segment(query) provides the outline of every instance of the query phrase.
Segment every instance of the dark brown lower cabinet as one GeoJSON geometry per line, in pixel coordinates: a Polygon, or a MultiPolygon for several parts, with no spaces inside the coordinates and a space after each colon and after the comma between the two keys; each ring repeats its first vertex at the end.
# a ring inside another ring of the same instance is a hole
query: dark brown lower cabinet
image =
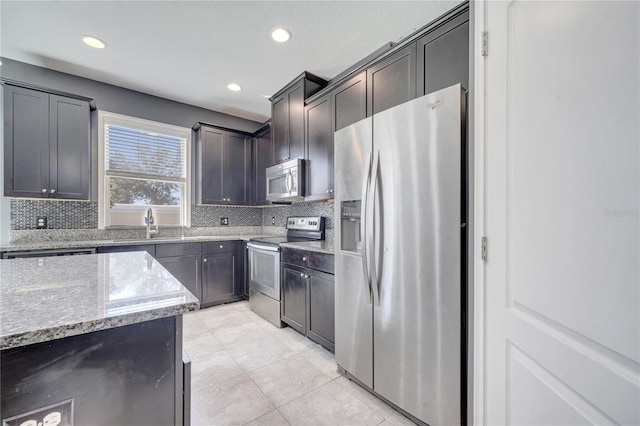
{"type": "Polygon", "coordinates": [[[191,256],[180,256],[161,258],[157,258],[158,262],[164,267],[188,289],[193,294],[202,302],[201,285],[200,287],[201,277],[201,255],[193,255],[191,256]]]}
{"type": "Polygon", "coordinates": [[[283,251],[282,275],[281,312],[281,320],[292,328],[331,351],[335,351],[335,304],[334,300],[335,288],[333,260],[333,255],[286,248],[283,251]],[[304,266],[311,266],[316,267],[325,271],[308,268],[304,266]]]}
{"type": "Polygon", "coordinates": [[[223,243],[207,243],[203,244],[203,252],[207,251],[206,246],[213,247],[215,252],[206,253],[202,255],[202,306],[204,307],[216,304],[229,302],[242,299],[241,280],[241,265],[238,259],[237,247],[235,242],[225,242],[223,243]]]}

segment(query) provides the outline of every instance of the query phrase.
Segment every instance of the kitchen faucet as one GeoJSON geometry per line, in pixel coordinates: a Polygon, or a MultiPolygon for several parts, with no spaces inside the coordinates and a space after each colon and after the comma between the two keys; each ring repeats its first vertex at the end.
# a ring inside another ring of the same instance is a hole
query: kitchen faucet
{"type": "Polygon", "coordinates": [[[146,239],[150,239],[151,238],[151,234],[157,234],[158,232],[158,225],[154,223],[154,219],[152,209],[148,208],[145,219],[146,229],[146,239]]]}

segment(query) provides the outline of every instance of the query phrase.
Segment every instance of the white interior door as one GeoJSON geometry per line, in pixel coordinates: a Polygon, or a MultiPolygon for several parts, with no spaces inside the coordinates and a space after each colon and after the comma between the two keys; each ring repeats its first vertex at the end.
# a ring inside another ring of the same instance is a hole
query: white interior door
{"type": "Polygon", "coordinates": [[[639,224],[640,172],[640,105],[640,2],[580,1],[488,1],[484,6],[489,51],[486,60],[486,175],[486,234],[489,241],[485,280],[484,407],[480,407],[485,424],[551,425],[586,424],[640,424],[640,228],[639,224]]]}

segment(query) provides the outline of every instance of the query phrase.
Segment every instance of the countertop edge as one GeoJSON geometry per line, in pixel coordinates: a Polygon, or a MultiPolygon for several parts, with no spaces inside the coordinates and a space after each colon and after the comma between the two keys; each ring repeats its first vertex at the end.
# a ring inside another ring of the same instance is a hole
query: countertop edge
{"type": "Polygon", "coordinates": [[[178,305],[159,308],[155,308],[149,311],[126,314],[103,319],[89,320],[73,324],[68,324],[21,333],[11,334],[0,337],[0,350],[5,350],[58,339],[134,324],[157,319],[180,315],[184,313],[195,311],[199,309],[199,302],[194,301],[183,303],[178,305]]]}

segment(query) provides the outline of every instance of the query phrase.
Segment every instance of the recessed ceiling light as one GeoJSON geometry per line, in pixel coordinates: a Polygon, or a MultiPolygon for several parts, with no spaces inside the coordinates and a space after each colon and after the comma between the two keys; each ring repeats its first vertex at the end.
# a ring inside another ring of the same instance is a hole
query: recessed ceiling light
{"type": "Polygon", "coordinates": [[[99,39],[95,37],[91,36],[83,36],[82,39],[84,43],[91,47],[98,49],[103,49],[106,45],[106,43],[99,39]]]}
{"type": "Polygon", "coordinates": [[[241,91],[243,87],[236,83],[231,83],[227,85],[227,88],[232,91],[241,91]]]}
{"type": "Polygon", "coordinates": [[[281,42],[279,43],[287,42],[291,37],[291,32],[288,30],[284,28],[277,28],[272,31],[271,36],[276,42],[281,42]]]}

